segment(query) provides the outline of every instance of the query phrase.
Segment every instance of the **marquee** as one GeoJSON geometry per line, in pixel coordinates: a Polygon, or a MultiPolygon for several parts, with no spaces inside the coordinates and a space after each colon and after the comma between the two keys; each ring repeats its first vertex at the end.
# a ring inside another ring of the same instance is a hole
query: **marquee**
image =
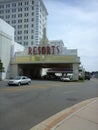
{"type": "Polygon", "coordinates": [[[58,46],[34,46],[32,47],[28,47],[28,55],[32,55],[43,54],[59,54],[60,52],[60,47],[58,46]]]}

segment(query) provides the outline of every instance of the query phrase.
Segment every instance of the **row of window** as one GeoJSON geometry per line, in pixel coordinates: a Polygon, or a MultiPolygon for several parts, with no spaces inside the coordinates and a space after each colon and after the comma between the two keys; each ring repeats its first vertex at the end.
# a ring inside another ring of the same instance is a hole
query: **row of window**
{"type": "MultiPolygon", "coordinates": [[[[29,31],[28,30],[24,30],[24,33],[24,34],[28,34],[29,31]]],[[[23,33],[23,31],[21,30],[20,30],[16,33],[21,34],[23,33]]],[[[34,33],[34,30],[31,30],[31,33],[34,33]]],[[[36,34],[37,36],[38,34],[38,30],[36,34]]],[[[41,33],[41,32],[40,31],[40,33],[41,33]]]]}
{"type": "MultiPolygon", "coordinates": [[[[29,16],[29,13],[23,13],[25,14],[19,13],[21,14],[18,14],[18,18],[22,18],[22,16],[27,17],[29,16]]],[[[12,18],[16,18],[17,16],[16,14],[12,14],[12,16],[10,15],[6,15],[5,18],[7,19],[12,18]]],[[[4,15],[3,15],[1,16],[0,16],[3,20],[4,19],[4,15]]],[[[32,16],[34,16],[34,12],[33,11],[32,16]]]]}
{"type": "MultiPolygon", "coordinates": [[[[12,3],[12,7],[16,7],[17,3],[19,5],[17,6],[28,5],[29,5],[29,1],[26,1],[24,2],[12,3]]],[[[5,6],[6,8],[10,8],[11,6],[11,4],[6,4],[5,6]]],[[[0,8],[4,8],[4,7],[3,3],[1,6],[0,4],[0,8]]],[[[34,5],[34,1],[32,1],[32,5],[34,5]]]]}
{"type": "MultiPolygon", "coordinates": [[[[26,40],[24,41],[18,40],[18,44],[19,42],[20,44],[25,46],[32,45],[34,44],[34,41],[31,41],[31,44],[27,41],[26,40]]],[[[39,43],[38,39],[36,39],[35,42],[37,45],[39,43]]],[[[15,39],[16,39],[16,38],[15,37],[15,39]]]]}
{"type": "MultiPolygon", "coordinates": [[[[22,34],[23,32],[23,30],[19,30],[18,33],[18,34],[22,34]]],[[[28,34],[28,30],[24,30],[24,34],[28,34]]],[[[34,30],[31,30],[31,34],[34,34],[34,30]]],[[[35,34],[38,35],[38,32],[35,34]]],[[[16,32],[15,33],[16,35],[16,32]]],[[[41,32],[40,33],[41,35],[41,32]]]]}
{"type": "MultiPolygon", "coordinates": [[[[18,41],[18,43],[22,44],[20,45],[28,46],[29,45],[28,41],[23,41],[25,42],[18,41]]],[[[35,42],[31,41],[31,45],[35,44],[33,43],[35,42]]]]}
{"type": "MultiPolygon", "coordinates": [[[[25,25],[18,25],[17,27],[18,29],[22,29],[23,27],[28,29],[29,25],[27,24],[23,24],[25,25]]],[[[16,30],[16,25],[14,25],[13,26],[16,30]]],[[[31,27],[34,27],[33,23],[32,25],[31,23],[31,27]]],[[[33,31],[35,30],[31,30],[31,33],[35,32],[33,31]]]]}
{"type": "MultiPolygon", "coordinates": [[[[28,36],[23,36],[25,37],[19,36],[16,38],[19,40],[25,39],[23,40],[28,40],[28,36]]],[[[33,37],[35,36],[31,36],[31,39],[35,38],[33,37]]]]}
{"type": "MultiPolygon", "coordinates": [[[[6,13],[8,13],[6,14],[13,12],[11,13],[16,13],[18,10],[18,12],[29,11],[29,7],[25,7],[21,8],[17,8],[9,9],[11,8],[7,9],[2,9],[0,8],[1,9],[0,12],[1,14],[6,13]]],[[[42,12],[41,10],[40,8],[36,8],[36,13],[38,14],[42,12]]],[[[34,6],[32,6],[32,11],[34,11],[34,6]]],[[[46,16],[44,15],[46,14],[42,13],[43,17],[46,16]]]]}
{"type": "MultiPolygon", "coordinates": [[[[12,9],[0,10],[0,13],[3,13],[1,14],[6,13],[12,13],[10,12],[15,13],[17,11],[16,7],[15,9],[12,9]]],[[[29,11],[29,7],[24,7],[26,8],[18,8],[18,13],[19,12],[25,11],[29,11]]],[[[32,10],[34,10],[34,7],[32,7],[32,10]]]]}
{"type": "MultiPolygon", "coordinates": [[[[11,20],[13,21],[6,20],[7,23],[12,24],[10,23],[15,24],[16,24],[16,20],[11,20]]],[[[23,20],[21,18],[20,20],[19,18],[18,23],[23,23],[23,20]]],[[[25,19],[24,18],[24,23],[29,22],[29,19],[25,19]]],[[[33,17],[31,21],[32,21],[33,23],[34,19],[33,17]]],[[[2,18],[2,17],[1,16],[1,18],[2,18]]],[[[33,26],[33,25],[32,24],[32,26],[33,26]]]]}

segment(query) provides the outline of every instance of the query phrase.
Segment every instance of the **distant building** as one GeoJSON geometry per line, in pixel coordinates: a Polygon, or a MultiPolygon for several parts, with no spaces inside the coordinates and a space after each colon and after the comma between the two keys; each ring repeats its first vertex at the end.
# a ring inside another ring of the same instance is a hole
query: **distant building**
{"type": "Polygon", "coordinates": [[[26,47],[31,46],[35,44],[39,44],[40,41],[42,37],[43,33],[43,28],[46,27],[47,23],[47,17],[48,13],[44,4],[42,0],[10,0],[0,0],[0,18],[1,18],[14,27],[15,31],[15,41],[26,47]]]}
{"type": "Polygon", "coordinates": [[[59,46],[60,47],[60,51],[59,55],[77,55],[77,49],[67,49],[67,47],[65,47],[63,41],[61,40],[50,40],[49,42],[51,46],[59,46]]]}

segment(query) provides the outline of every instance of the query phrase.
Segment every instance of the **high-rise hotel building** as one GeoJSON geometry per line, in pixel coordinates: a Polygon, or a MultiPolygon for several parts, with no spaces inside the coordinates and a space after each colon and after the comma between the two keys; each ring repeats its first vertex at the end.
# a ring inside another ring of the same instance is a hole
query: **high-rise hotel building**
{"type": "Polygon", "coordinates": [[[34,45],[39,43],[42,37],[43,33],[43,28],[46,27],[47,17],[48,13],[46,8],[42,0],[0,0],[0,18],[4,20],[8,23],[15,28],[15,41],[26,47],[34,45]]]}

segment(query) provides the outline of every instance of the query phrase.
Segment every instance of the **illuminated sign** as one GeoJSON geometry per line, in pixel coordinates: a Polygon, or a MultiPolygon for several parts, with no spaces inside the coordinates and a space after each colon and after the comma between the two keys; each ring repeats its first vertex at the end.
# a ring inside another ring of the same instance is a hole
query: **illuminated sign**
{"type": "Polygon", "coordinates": [[[60,47],[58,46],[34,46],[32,47],[28,47],[28,55],[32,55],[41,54],[59,54],[60,52],[60,47]]]}

